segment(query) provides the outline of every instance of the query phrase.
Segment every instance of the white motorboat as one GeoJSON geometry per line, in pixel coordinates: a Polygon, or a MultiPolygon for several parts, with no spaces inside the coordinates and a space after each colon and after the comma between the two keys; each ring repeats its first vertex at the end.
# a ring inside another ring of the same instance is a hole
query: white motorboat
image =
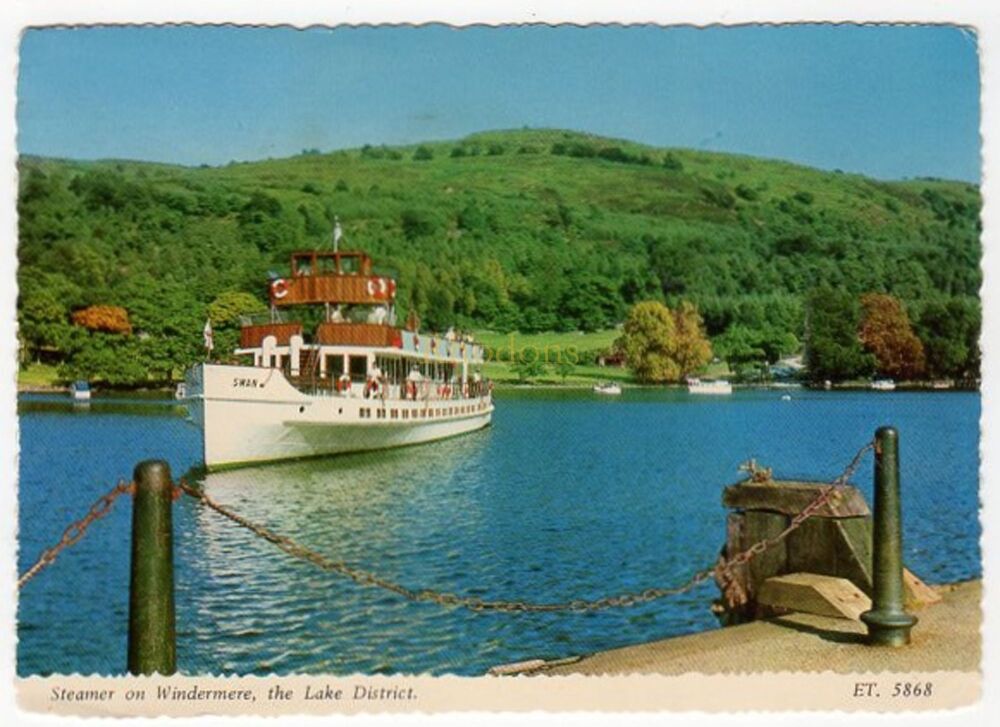
{"type": "Polygon", "coordinates": [[[732,393],[732,384],[726,380],[705,380],[697,378],[687,378],[688,392],[692,394],[707,395],[727,395],[732,393]]]}
{"type": "Polygon", "coordinates": [[[605,395],[621,395],[622,391],[620,384],[609,382],[607,383],[602,383],[594,385],[593,388],[594,393],[605,395]]]}
{"type": "Polygon", "coordinates": [[[77,380],[79,381],[74,381],[70,388],[70,392],[72,397],[75,402],[89,402],[91,399],[91,390],[88,382],[83,380],[77,380]]]}

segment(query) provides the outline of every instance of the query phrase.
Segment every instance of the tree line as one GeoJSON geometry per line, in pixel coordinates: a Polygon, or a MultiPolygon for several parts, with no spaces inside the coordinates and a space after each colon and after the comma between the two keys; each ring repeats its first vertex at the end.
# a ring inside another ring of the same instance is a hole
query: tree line
{"type": "MultiPolygon", "coordinates": [[[[932,332],[956,315],[978,327],[979,191],[970,184],[924,180],[890,183],[719,154],[647,148],[565,132],[495,133],[455,144],[423,144],[412,149],[379,147],[325,154],[310,150],[295,158],[198,169],[127,162],[77,162],[27,158],[20,160],[18,318],[23,360],[59,362],[66,374],[124,386],[168,381],[202,355],[201,329],[211,308],[252,312],[251,301],[265,301],[268,274],[285,274],[291,250],[328,246],[335,216],[343,221],[346,245],[368,250],[381,270],[398,278],[400,316],[416,309],[426,328],[533,332],[607,329],[621,324],[636,304],[653,299],[673,310],[692,303],[716,351],[745,369],[804,344],[817,316],[808,314],[811,291],[820,284],[858,299],[870,290],[895,296],[904,304],[925,350],[925,373],[958,370],[957,334],[936,343],[932,332]],[[124,310],[130,330],[115,332],[73,314],[101,306],[124,310]]],[[[235,338],[239,316],[223,315],[217,327],[217,350],[235,338]]]]}

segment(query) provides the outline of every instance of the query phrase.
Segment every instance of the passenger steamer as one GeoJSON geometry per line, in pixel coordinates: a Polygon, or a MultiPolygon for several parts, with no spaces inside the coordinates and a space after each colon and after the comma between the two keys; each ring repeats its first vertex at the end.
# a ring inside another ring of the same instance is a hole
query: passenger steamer
{"type": "Polygon", "coordinates": [[[204,464],[209,470],[286,459],[381,449],[432,441],[477,430],[490,424],[493,410],[492,385],[482,379],[483,348],[450,331],[442,336],[421,333],[414,314],[402,329],[395,325],[396,281],[374,273],[371,259],[364,252],[334,251],[293,252],[290,277],[273,280],[270,285],[270,311],[265,322],[244,321],[235,355],[239,364],[205,363],[191,367],[185,378],[185,397],[192,420],[203,429],[204,464]],[[302,322],[290,320],[284,311],[298,311],[304,321],[311,315],[319,321],[308,335],[302,322]]]}

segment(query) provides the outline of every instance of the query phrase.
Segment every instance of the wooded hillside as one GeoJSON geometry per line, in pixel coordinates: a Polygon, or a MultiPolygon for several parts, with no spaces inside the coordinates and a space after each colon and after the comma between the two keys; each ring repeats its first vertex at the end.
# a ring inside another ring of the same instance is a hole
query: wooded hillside
{"type": "Polygon", "coordinates": [[[979,190],[972,184],[928,179],[889,182],[735,155],[657,148],[570,132],[526,130],[476,134],[463,140],[406,147],[373,146],[330,153],[307,150],[294,158],[195,168],[125,161],[80,162],[25,157],[20,160],[19,323],[26,355],[63,361],[68,370],[120,384],[166,379],[201,354],[201,332],[209,305],[222,295],[243,292],[264,300],[269,270],[284,275],[291,249],[329,246],[334,215],[342,220],[346,246],[367,249],[383,270],[399,275],[399,303],[418,310],[426,328],[442,330],[452,325],[501,331],[599,330],[621,323],[630,304],[647,299],[695,302],[713,338],[736,326],[803,335],[803,300],[820,283],[851,294],[890,293],[901,299],[914,321],[930,302],[975,305],[980,283],[979,190]],[[92,305],[125,308],[132,333],[119,333],[73,325],[71,313],[92,305]]]}

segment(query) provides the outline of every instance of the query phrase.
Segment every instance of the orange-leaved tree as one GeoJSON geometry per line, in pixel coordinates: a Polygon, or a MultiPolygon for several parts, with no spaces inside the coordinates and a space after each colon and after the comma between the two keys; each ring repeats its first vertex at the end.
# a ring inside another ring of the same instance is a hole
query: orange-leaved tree
{"type": "Polygon", "coordinates": [[[883,375],[904,380],[918,378],[923,375],[925,368],[925,355],[923,345],[914,332],[905,309],[899,299],[889,294],[868,293],[861,297],[862,315],[859,327],[859,338],[864,348],[874,355],[878,372],[883,375]]]}
{"type": "Polygon", "coordinates": [[[132,328],[127,310],[121,307],[106,305],[94,305],[72,312],[71,317],[73,324],[83,327],[89,330],[128,335],[132,333],[132,328]]]}

